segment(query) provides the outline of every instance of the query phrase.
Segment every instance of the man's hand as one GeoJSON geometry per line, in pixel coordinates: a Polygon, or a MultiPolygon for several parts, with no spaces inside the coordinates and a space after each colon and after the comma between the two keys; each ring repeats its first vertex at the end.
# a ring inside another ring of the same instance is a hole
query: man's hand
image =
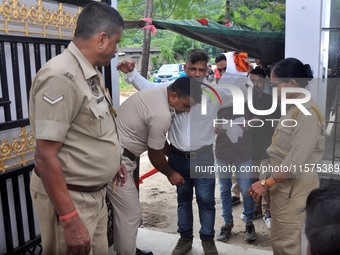
{"type": "Polygon", "coordinates": [[[82,222],[78,215],[75,216],[69,219],[62,221],[61,222],[63,226],[64,230],[65,243],[66,243],[67,250],[67,254],[71,254],[71,255],[75,254],[80,255],[86,255],[90,253],[91,249],[91,238],[88,231],[82,222]]]}
{"type": "Polygon", "coordinates": [[[184,179],[181,174],[180,175],[177,171],[173,171],[173,173],[167,177],[171,184],[174,185],[180,185],[184,184],[184,179]]]}
{"type": "Polygon", "coordinates": [[[127,172],[125,167],[122,163],[118,172],[115,176],[112,181],[113,184],[117,185],[122,186],[126,183],[127,179],[127,172]]]}
{"type": "Polygon", "coordinates": [[[255,202],[259,202],[261,196],[265,193],[267,189],[262,185],[261,185],[260,181],[256,181],[258,182],[253,183],[249,189],[248,193],[249,193],[250,197],[251,195],[252,197],[255,202]]]}
{"type": "Polygon", "coordinates": [[[135,66],[135,62],[133,60],[132,62],[124,60],[124,61],[118,63],[117,67],[116,65],[117,70],[121,71],[126,74],[127,73],[132,72],[134,70],[135,66]]]}

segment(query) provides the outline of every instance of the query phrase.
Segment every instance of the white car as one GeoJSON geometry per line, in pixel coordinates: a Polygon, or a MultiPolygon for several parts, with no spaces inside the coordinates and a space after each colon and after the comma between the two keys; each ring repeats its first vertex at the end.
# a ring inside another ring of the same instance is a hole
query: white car
{"type": "Polygon", "coordinates": [[[186,76],[186,74],[184,71],[184,65],[182,64],[165,64],[160,67],[160,68],[154,75],[154,82],[156,82],[161,83],[159,82],[173,81],[180,77],[186,76]]]}

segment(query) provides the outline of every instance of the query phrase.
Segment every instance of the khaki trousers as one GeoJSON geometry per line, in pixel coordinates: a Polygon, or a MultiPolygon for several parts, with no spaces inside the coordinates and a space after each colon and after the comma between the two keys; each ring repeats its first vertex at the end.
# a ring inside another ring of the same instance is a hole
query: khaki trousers
{"type": "MultiPolygon", "coordinates": [[[[91,237],[91,250],[90,255],[104,254],[108,254],[107,227],[107,223],[108,219],[106,202],[105,201],[106,189],[101,190],[96,192],[88,193],[83,192],[69,191],[72,200],[78,212],[80,218],[88,230],[91,237]]],[[[46,193],[41,180],[33,171],[31,178],[30,187],[32,200],[38,218],[42,242],[42,253],[48,255],[63,255],[67,254],[63,228],[59,222],[58,217],[50,200],[46,193]]]]}
{"type": "Polygon", "coordinates": [[[274,255],[301,255],[301,230],[305,220],[305,209],[307,197],[311,191],[319,186],[319,180],[316,172],[312,173],[305,173],[297,177],[274,185],[270,190],[271,202],[270,207],[272,219],[271,222],[271,236],[273,251],[274,255]]]}
{"type": "Polygon", "coordinates": [[[107,190],[107,194],[113,206],[114,238],[114,249],[118,255],[135,255],[136,251],[136,243],[138,228],[141,222],[142,214],[142,210],[141,205],[139,199],[138,193],[133,177],[133,172],[136,167],[136,163],[123,156],[122,158],[122,162],[125,166],[128,173],[127,180],[123,187],[117,186],[116,185],[115,190],[112,189],[112,185],[108,185],[107,190]]]}
{"type": "MultiPolygon", "coordinates": [[[[262,197],[258,203],[255,202],[255,206],[262,206],[262,214],[265,216],[270,216],[270,194],[269,190],[266,190],[262,196],[262,197]]],[[[253,181],[255,182],[259,180],[261,180],[265,178],[269,178],[271,174],[272,173],[264,173],[260,167],[261,166],[270,164],[270,162],[269,157],[268,159],[258,160],[251,161],[253,166],[258,166],[259,168],[258,180],[256,179],[253,181]]]]}

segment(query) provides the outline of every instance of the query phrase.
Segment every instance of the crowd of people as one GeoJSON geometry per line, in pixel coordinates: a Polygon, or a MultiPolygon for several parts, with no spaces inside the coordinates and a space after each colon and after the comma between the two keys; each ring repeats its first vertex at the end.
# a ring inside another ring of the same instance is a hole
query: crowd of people
{"type": "MultiPolygon", "coordinates": [[[[116,53],[123,29],[123,19],[115,9],[103,3],[95,2],[85,6],[79,16],[73,40],[63,53],[53,58],[40,69],[34,79],[30,94],[30,122],[36,139],[35,168],[31,178],[31,195],[40,225],[43,254],[108,254],[106,193],[113,205],[114,223],[114,248],[118,255],[153,254],[136,248],[136,239],[142,213],[137,191],[133,179],[133,172],[137,166],[136,159],[146,150],[151,162],[177,189],[177,215],[179,239],[171,255],[185,255],[193,246],[193,205],[194,193],[198,207],[200,227],[199,234],[205,255],[219,254],[215,242],[215,176],[205,172],[195,173],[196,167],[235,166],[235,178],[242,194],[243,206],[242,218],[245,223],[244,239],[249,242],[256,240],[257,236],[253,220],[257,213],[262,215],[271,231],[271,238],[274,255],[301,255],[301,228],[306,222],[306,234],[309,241],[308,252],[313,255],[339,254],[339,219],[333,209],[339,214],[339,189],[332,187],[328,189],[318,189],[319,183],[317,173],[307,168],[322,159],[325,140],[324,120],[316,103],[311,99],[303,104],[310,114],[306,115],[295,105],[288,105],[286,114],[281,116],[280,108],[273,104],[273,97],[283,95],[290,100],[303,98],[301,91],[313,77],[310,66],[294,58],[287,58],[270,67],[258,60],[256,68],[249,65],[246,58],[241,60],[248,70],[237,70],[233,61],[234,53],[224,53],[216,58],[217,74],[208,67],[209,55],[201,49],[194,49],[188,54],[184,68],[187,76],[179,78],[175,82],[152,83],[138,73],[133,62],[125,61],[118,64],[117,69],[126,74],[126,80],[140,90],[115,110],[109,93],[104,89],[102,75],[96,67],[108,65],[116,53]],[[201,114],[202,86],[210,83],[212,75],[218,84],[232,84],[244,97],[244,114],[235,114],[232,91],[226,87],[215,88],[222,102],[218,104],[211,98],[205,98],[206,114],[201,114]],[[298,168],[306,171],[283,171],[261,172],[263,166],[298,168]],[[241,172],[242,167],[258,166],[259,172],[241,172]],[[213,125],[215,118],[226,120],[237,125],[220,124],[213,125]],[[254,114],[254,109],[265,111],[274,107],[269,114],[254,114]],[[265,119],[279,119],[276,127],[265,119]],[[288,121],[298,125],[283,125],[288,121]],[[326,212],[330,217],[321,217],[326,212]],[[327,247],[318,243],[327,242],[327,247]],[[247,96],[250,91],[253,97],[247,96]]],[[[233,172],[217,173],[222,205],[222,215],[224,222],[217,234],[217,240],[226,241],[231,238],[233,223],[232,205],[235,201],[231,193],[233,172]]]]}

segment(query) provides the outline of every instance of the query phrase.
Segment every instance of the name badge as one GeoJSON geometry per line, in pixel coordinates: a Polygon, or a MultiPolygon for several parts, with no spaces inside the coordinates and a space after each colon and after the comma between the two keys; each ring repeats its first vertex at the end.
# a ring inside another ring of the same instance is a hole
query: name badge
{"type": "Polygon", "coordinates": [[[101,96],[101,97],[97,99],[97,104],[101,103],[104,99],[104,96],[101,96]]]}

